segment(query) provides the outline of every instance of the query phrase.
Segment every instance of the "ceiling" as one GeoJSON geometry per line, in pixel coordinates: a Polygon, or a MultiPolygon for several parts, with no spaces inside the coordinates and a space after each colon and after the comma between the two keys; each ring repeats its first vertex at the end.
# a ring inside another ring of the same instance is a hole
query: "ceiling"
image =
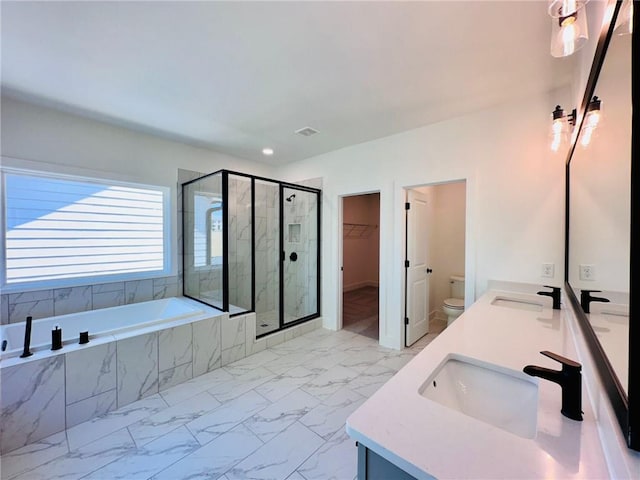
{"type": "Polygon", "coordinates": [[[549,53],[550,22],[544,2],[429,1],[417,2],[2,2],[2,90],[8,95],[245,158],[278,165],[418,127],[570,84],[573,59],[553,59],[549,53]],[[294,131],[308,125],[321,132],[311,137],[298,136],[294,131]],[[261,155],[263,146],[276,150],[272,158],[261,155]]]}

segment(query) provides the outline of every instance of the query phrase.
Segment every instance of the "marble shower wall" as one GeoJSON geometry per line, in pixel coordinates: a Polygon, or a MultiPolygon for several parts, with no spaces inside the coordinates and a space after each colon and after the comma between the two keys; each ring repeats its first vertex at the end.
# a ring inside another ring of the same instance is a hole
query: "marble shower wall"
{"type": "Polygon", "coordinates": [[[279,211],[278,203],[279,195],[279,186],[275,183],[256,181],[255,217],[256,227],[256,246],[255,250],[256,276],[256,313],[260,314],[277,310],[279,302],[279,211]]]}
{"type": "MultiPolygon", "coordinates": [[[[285,321],[291,321],[315,313],[317,309],[317,260],[318,238],[317,224],[318,202],[316,194],[302,191],[295,191],[295,197],[292,202],[284,202],[285,236],[285,247],[286,257],[284,266],[285,270],[284,286],[285,290],[285,321]],[[298,260],[293,262],[288,259],[291,252],[297,252],[298,260]]],[[[294,190],[286,190],[285,196],[294,190]]]]}
{"type": "Polygon", "coordinates": [[[251,199],[251,178],[229,175],[228,180],[228,194],[229,220],[228,231],[229,261],[229,303],[247,310],[251,310],[251,251],[252,235],[251,212],[252,208],[251,199]]]}

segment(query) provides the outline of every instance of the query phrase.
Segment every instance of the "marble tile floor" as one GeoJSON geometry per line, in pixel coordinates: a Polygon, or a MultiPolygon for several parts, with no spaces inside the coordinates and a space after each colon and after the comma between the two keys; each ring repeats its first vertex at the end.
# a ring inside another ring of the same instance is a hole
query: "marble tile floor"
{"type": "MultiPolygon", "coordinates": [[[[256,331],[258,336],[273,332],[279,329],[279,316],[277,310],[270,310],[272,311],[260,312],[256,312],[256,331]]],[[[296,317],[285,312],[285,316],[284,320],[285,324],[296,320],[296,317]]]]}
{"type": "Polygon", "coordinates": [[[379,291],[377,287],[366,286],[355,290],[348,291],[343,293],[343,329],[374,339],[379,339],[379,315],[378,311],[379,303],[379,291]]]}
{"type": "Polygon", "coordinates": [[[335,332],[319,329],[176,386],[7,454],[0,459],[0,478],[4,480],[103,479],[153,480],[244,479],[352,480],[356,477],[357,459],[355,443],[345,432],[345,419],[384,383],[436,337],[438,333],[430,333],[410,348],[398,351],[379,346],[376,341],[345,330],[335,332]]]}

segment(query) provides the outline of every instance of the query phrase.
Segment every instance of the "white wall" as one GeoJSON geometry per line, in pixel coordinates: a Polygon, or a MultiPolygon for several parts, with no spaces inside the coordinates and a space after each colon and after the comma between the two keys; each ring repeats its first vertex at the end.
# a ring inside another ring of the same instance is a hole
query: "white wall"
{"type": "Polygon", "coordinates": [[[556,276],[553,283],[561,284],[563,247],[563,164],[561,155],[551,156],[548,145],[549,112],[568,92],[559,91],[483,111],[333,152],[276,169],[98,122],[4,98],[2,108],[2,155],[48,162],[55,168],[66,166],[94,169],[136,180],[175,186],[177,167],[204,172],[227,168],[293,181],[303,178],[323,177],[323,220],[322,311],[326,327],[336,328],[338,315],[338,294],[341,290],[338,251],[341,216],[338,199],[340,195],[380,191],[380,248],[381,310],[384,323],[381,338],[383,344],[399,348],[403,343],[402,312],[402,265],[404,242],[404,187],[462,179],[467,179],[467,261],[468,291],[482,293],[489,278],[540,283],[540,263],[556,263],[556,276]]]}
{"type": "Polygon", "coordinates": [[[555,104],[569,95],[568,89],[532,97],[465,116],[343,149],[282,167],[276,175],[284,180],[320,176],[324,177],[323,198],[323,288],[322,311],[326,328],[336,328],[340,305],[339,242],[340,223],[339,196],[379,190],[381,206],[380,237],[381,344],[397,348],[404,344],[403,311],[404,187],[467,179],[467,242],[466,247],[467,301],[484,292],[489,279],[502,279],[541,284],[541,263],[555,263],[555,277],[543,282],[561,285],[563,276],[564,186],[564,155],[552,155],[549,148],[549,113],[555,104]]]}
{"type": "MultiPolygon", "coordinates": [[[[160,185],[171,187],[175,205],[178,168],[204,172],[212,172],[223,168],[266,176],[272,175],[272,169],[269,165],[252,162],[196,147],[100,122],[2,96],[1,107],[1,136],[0,141],[3,164],[29,167],[58,172],[83,172],[87,175],[160,185]]],[[[173,252],[177,252],[177,238],[174,227],[173,252]]]]}
{"type": "Polygon", "coordinates": [[[177,182],[177,168],[196,171],[211,172],[224,168],[267,176],[273,172],[269,165],[244,160],[204,149],[119,127],[6,97],[1,98],[1,151],[3,156],[48,163],[55,168],[62,166],[84,168],[127,177],[132,180],[172,186],[177,182]]]}

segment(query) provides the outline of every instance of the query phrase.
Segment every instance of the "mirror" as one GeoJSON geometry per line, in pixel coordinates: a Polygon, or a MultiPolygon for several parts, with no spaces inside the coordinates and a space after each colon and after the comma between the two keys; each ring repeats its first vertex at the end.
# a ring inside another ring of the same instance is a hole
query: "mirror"
{"type": "Polygon", "coordinates": [[[631,35],[617,35],[613,34],[594,91],[601,101],[602,118],[586,146],[581,145],[589,136],[589,128],[582,127],[570,164],[569,227],[569,248],[568,281],[579,299],[583,290],[598,290],[591,297],[607,299],[608,303],[596,301],[590,302],[588,319],[624,390],[628,394],[629,287],[630,239],[631,101],[631,35]]]}
{"type": "MultiPolygon", "coordinates": [[[[635,450],[640,450],[639,420],[640,405],[631,401],[639,396],[640,382],[632,382],[640,368],[640,353],[628,347],[639,341],[633,320],[640,305],[640,291],[637,280],[640,275],[640,256],[629,247],[640,242],[640,234],[629,226],[640,222],[640,193],[636,185],[640,184],[638,150],[631,147],[639,141],[638,115],[633,119],[632,110],[640,111],[640,81],[633,82],[632,59],[640,54],[637,35],[616,35],[616,20],[629,2],[610,0],[608,6],[612,16],[604,21],[579,114],[580,132],[567,157],[567,205],[565,275],[566,295],[572,304],[606,392],[628,445],[635,450]],[[582,145],[589,136],[587,112],[595,94],[602,102],[603,120],[586,146],[582,145]],[[588,302],[585,294],[596,298],[588,302]]],[[[640,11],[633,11],[633,29],[637,27],[640,11]]]]}

